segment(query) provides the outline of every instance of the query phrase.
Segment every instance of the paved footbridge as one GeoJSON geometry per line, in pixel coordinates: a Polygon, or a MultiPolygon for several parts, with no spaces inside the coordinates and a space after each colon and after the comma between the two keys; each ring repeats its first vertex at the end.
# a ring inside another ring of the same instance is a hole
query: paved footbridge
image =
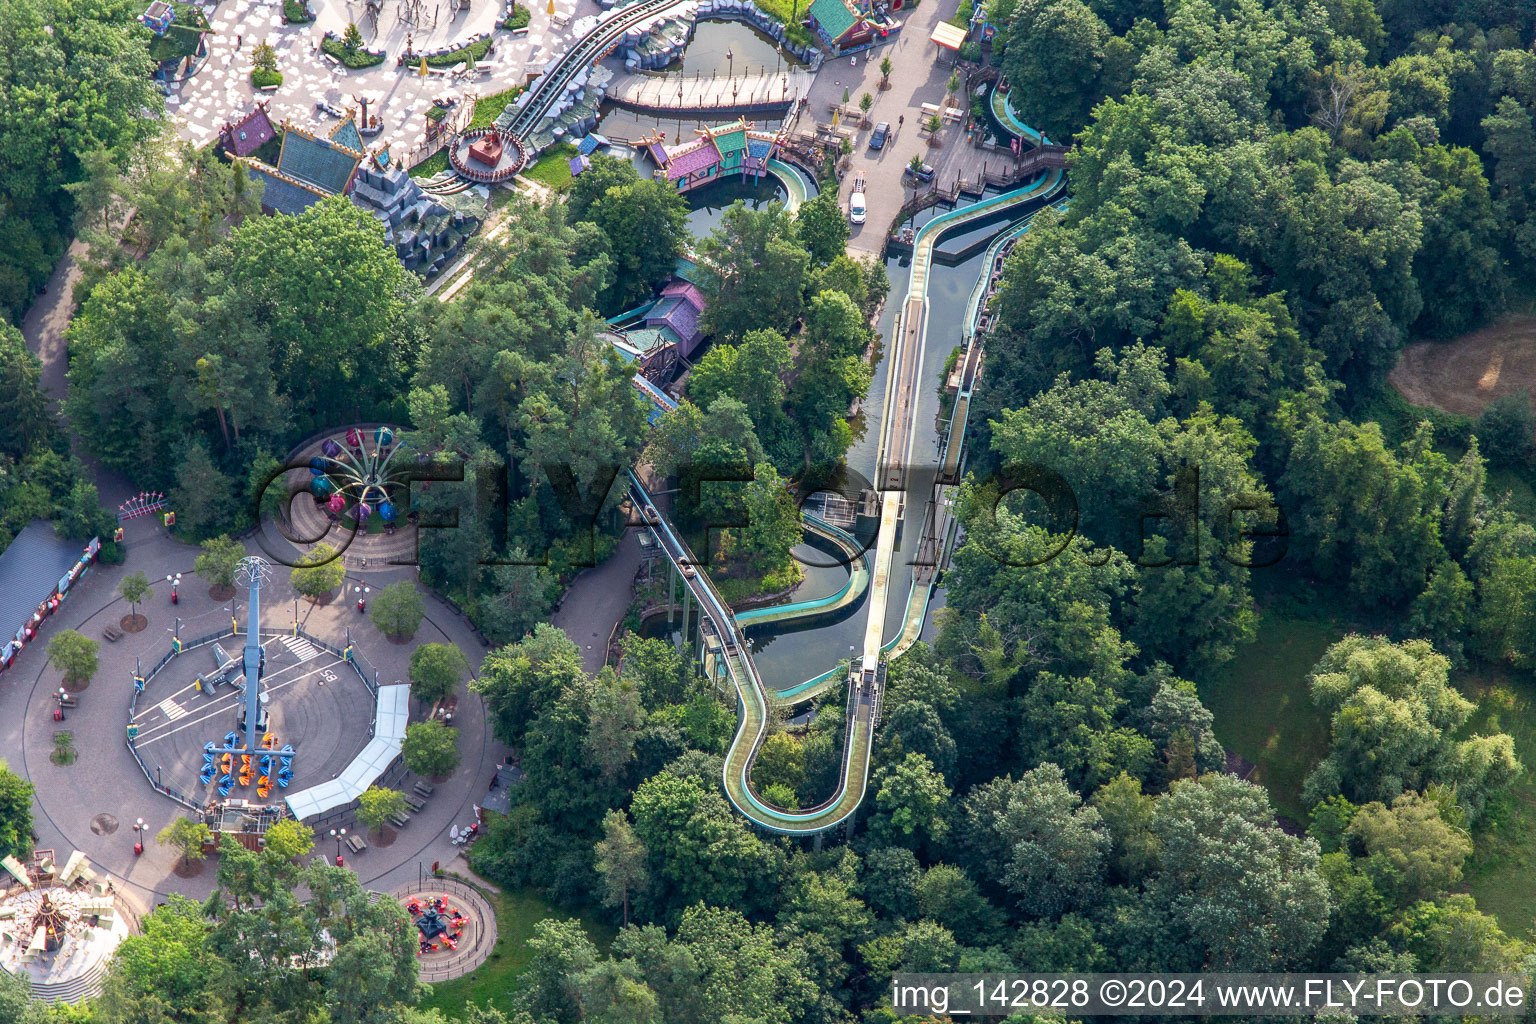
{"type": "Polygon", "coordinates": [[[505,128],[521,142],[528,157],[533,157],[532,139],[545,119],[558,113],[561,100],[571,88],[579,86],[594,65],[618,46],[628,32],[691,5],[695,0],[641,0],[626,7],[608,12],[565,53],[549,65],[512,107],[513,114],[505,128]]]}
{"type": "MultiPolygon", "coordinates": [[[[898,531],[904,515],[928,310],[927,288],[936,242],[947,232],[1052,200],[1062,192],[1066,181],[1061,167],[1053,167],[1025,187],[936,217],[917,232],[907,298],[895,332],[877,463],[880,495],[879,531],[872,559],[865,551],[852,561],[848,585],[826,599],[733,614],[676,530],[671,526],[635,474],[630,472],[630,496],[699,605],[706,663],[736,689],[739,723],[725,760],[722,781],[728,799],[738,811],[766,830],[789,835],[814,835],[847,822],[864,798],[874,731],[878,722],[885,677],[885,656],[895,657],[919,637],[938,564],[916,567],[901,630],[887,643],[883,634],[898,531]],[[844,749],[838,785],[827,801],[813,807],[789,810],[769,805],[752,787],[751,767],[769,733],[770,707],[774,702],[798,702],[842,684],[848,682],[844,749]],[[743,625],[824,613],[853,603],[868,588],[868,618],[862,655],[852,667],[839,666],[786,691],[770,691],[755,668],[743,625]]],[[[807,528],[841,547],[861,548],[851,536],[814,517],[806,517],[807,528]]],[[[643,388],[662,411],[676,406],[651,388],[643,388]]],[[[924,514],[939,523],[939,503],[926,500],[924,514]]],[[[946,518],[940,527],[940,541],[950,526],[946,518]]]]}
{"type": "Polygon", "coordinates": [[[797,104],[809,91],[815,73],[802,68],[792,67],[773,73],[765,72],[727,76],[688,75],[680,72],[661,75],[636,72],[625,75],[609,86],[606,97],[617,106],[637,112],[666,117],[695,116],[706,118],[721,118],[738,115],[781,116],[797,104]]]}

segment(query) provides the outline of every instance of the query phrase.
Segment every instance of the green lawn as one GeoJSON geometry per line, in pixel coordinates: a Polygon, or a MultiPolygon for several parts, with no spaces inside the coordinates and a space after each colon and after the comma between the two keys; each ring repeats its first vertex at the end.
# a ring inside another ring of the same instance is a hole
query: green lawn
{"type": "Polygon", "coordinates": [[[1279,813],[1304,824],[1308,820],[1299,795],[1307,773],[1327,752],[1328,720],[1312,706],[1305,679],[1328,646],[1350,631],[1348,625],[1327,617],[1314,618],[1296,614],[1296,610],[1276,608],[1274,601],[1261,612],[1256,642],[1239,651],[1238,656],[1199,685],[1200,697],[1214,715],[1215,732],[1222,744],[1257,765],[1253,780],[1266,786],[1279,813]]]}
{"type": "MultiPolygon", "coordinates": [[[[1325,648],[1349,632],[1386,632],[1391,623],[1366,621],[1337,594],[1310,588],[1292,574],[1255,571],[1251,581],[1261,611],[1257,640],[1216,673],[1198,682],[1202,700],[1214,715],[1216,735],[1223,745],[1258,765],[1253,779],[1266,787],[1279,813],[1304,825],[1308,818],[1299,796],[1307,773],[1327,752],[1329,721],[1312,706],[1305,679],[1325,648]]],[[[1529,882],[1536,867],[1536,674],[1485,668],[1452,678],[1459,690],[1479,706],[1465,729],[1467,735],[1497,731],[1510,732],[1526,774],[1503,796],[1492,801],[1473,829],[1475,849],[1465,868],[1465,886],[1481,909],[1495,916],[1507,932],[1527,939],[1536,934],[1536,887],[1529,882]]]]}
{"type": "Polygon", "coordinates": [[[514,101],[523,91],[522,86],[514,86],[506,90],[477,99],[475,105],[473,115],[469,125],[470,129],[490,126],[504,110],[506,106],[514,101]]]}
{"type": "Polygon", "coordinates": [[[575,146],[569,143],[563,143],[548,151],[530,167],[522,172],[523,176],[558,191],[564,191],[573,180],[568,161],[579,153],[575,146]]]}
{"type": "MultiPolygon", "coordinates": [[[[478,969],[465,977],[434,985],[432,995],[421,1003],[423,1008],[439,1008],[450,1016],[457,1016],[466,1004],[483,1005],[488,1002],[510,1015],[512,994],[517,986],[517,979],[530,960],[527,944],[536,923],[547,918],[572,916],[550,906],[532,889],[497,894],[485,890],[497,917],[498,939],[490,958],[478,969]]],[[[617,931],[612,926],[587,915],[581,915],[580,920],[589,937],[603,950],[607,949],[617,931]]]]}
{"type": "Polygon", "coordinates": [[[429,178],[445,170],[449,167],[448,153],[445,147],[427,159],[409,169],[409,175],[414,178],[429,178]]]}
{"type": "Polygon", "coordinates": [[[1488,670],[1459,677],[1455,683],[1464,695],[1478,702],[1477,710],[1468,725],[1468,734],[1500,730],[1513,736],[1517,755],[1527,771],[1503,797],[1493,800],[1473,828],[1475,848],[1465,872],[1466,883],[1481,909],[1495,916],[1505,931],[1529,939],[1536,931],[1536,888],[1531,885],[1532,870],[1536,868],[1536,757],[1536,682],[1529,673],[1504,670],[1488,670]]]}

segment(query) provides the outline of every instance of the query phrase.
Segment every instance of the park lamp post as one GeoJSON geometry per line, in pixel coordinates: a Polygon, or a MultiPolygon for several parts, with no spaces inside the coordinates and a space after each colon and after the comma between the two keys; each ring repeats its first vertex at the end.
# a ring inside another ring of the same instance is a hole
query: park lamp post
{"type": "Polygon", "coordinates": [[[135,833],[134,853],[136,857],[143,854],[143,833],[148,827],[141,816],[132,827],[135,833]]]}
{"type": "Polygon", "coordinates": [[[334,829],[329,830],[329,834],[336,842],[336,851],[335,862],[337,866],[344,866],[343,857],[341,851],[342,844],[347,832],[346,828],[334,829]]]}
{"type": "Polygon", "coordinates": [[[179,597],[178,590],[181,577],[180,572],[173,575],[167,573],[165,580],[171,589],[171,604],[179,604],[179,597]]]}
{"type": "Polygon", "coordinates": [[[366,603],[366,596],[371,592],[369,587],[365,585],[356,585],[353,589],[354,594],[357,595],[357,608],[360,613],[365,613],[366,603]]]}

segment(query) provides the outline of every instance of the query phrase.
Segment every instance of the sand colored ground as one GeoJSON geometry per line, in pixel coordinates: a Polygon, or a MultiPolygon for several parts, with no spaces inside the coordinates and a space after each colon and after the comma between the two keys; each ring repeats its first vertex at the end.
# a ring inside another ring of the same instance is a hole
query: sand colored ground
{"type": "Polygon", "coordinates": [[[1409,402],[1475,418],[1494,399],[1526,388],[1536,394],[1536,316],[1522,314],[1505,316],[1490,326],[1449,341],[1415,342],[1406,347],[1388,379],[1409,402]]]}

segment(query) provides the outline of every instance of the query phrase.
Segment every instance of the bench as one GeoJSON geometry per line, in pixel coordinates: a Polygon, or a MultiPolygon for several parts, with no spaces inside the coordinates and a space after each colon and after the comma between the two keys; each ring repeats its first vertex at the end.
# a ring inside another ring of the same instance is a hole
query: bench
{"type": "Polygon", "coordinates": [[[409,813],[402,813],[391,816],[388,820],[400,828],[404,828],[412,818],[409,813]]]}
{"type": "Polygon", "coordinates": [[[425,805],[423,802],[407,798],[405,802],[408,809],[413,813],[420,813],[423,809],[425,805]]]}
{"type": "Polygon", "coordinates": [[[115,642],[121,638],[123,634],[118,628],[109,624],[103,628],[101,634],[103,638],[110,642],[115,642]]]}
{"type": "Polygon", "coordinates": [[[424,798],[430,797],[436,789],[432,784],[419,780],[413,784],[413,789],[424,798]]]}
{"type": "Polygon", "coordinates": [[[74,708],[78,706],[78,700],[75,696],[65,693],[57,694],[57,700],[61,707],[70,708],[74,708]]]}
{"type": "Polygon", "coordinates": [[[367,845],[360,835],[353,834],[346,839],[345,844],[354,854],[359,853],[368,848],[367,845]]]}

